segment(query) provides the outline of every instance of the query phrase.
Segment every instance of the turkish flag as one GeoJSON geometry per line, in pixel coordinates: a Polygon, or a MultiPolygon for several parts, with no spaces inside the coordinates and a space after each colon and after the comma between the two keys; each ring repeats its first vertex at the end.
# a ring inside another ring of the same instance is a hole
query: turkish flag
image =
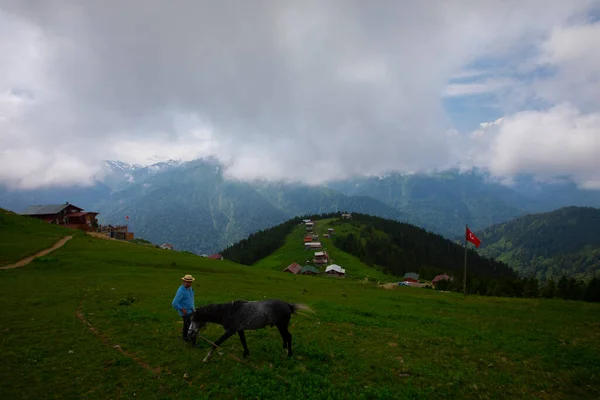
{"type": "Polygon", "coordinates": [[[476,247],[477,249],[480,245],[481,241],[470,231],[468,227],[466,227],[466,240],[467,240],[474,244],[476,247]]]}
{"type": "Polygon", "coordinates": [[[129,218],[129,216],[126,216],[127,221],[129,218]]]}

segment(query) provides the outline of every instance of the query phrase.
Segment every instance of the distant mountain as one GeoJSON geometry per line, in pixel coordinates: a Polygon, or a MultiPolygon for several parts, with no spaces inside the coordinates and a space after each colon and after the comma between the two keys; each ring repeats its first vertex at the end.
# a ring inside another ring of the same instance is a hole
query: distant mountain
{"type": "Polygon", "coordinates": [[[542,281],[552,277],[559,278],[564,274],[570,277],[581,278],[590,278],[594,273],[600,276],[600,209],[588,207],[565,207],[551,212],[527,215],[512,221],[492,226],[476,234],[483,241],[478,253],[505,262],[519,272],[521,276],[534,277],[542,281]]]}
{"type": "Polygon", "coordinates": [[[329,183],[328,187],[350,196],[369,196],[382,202],[409,216],[408,221],[445,236],[452,237],[463,231],[466,223],[474,229],[481,229],[494,224],[511,220],[531,212],[540,212],[571,205],[595,205],[600,207],[600,191],[587,191],[574,188],[566,183],[543,184],[523,177],[512,187],[496,182],[483,172],[475,172],[461,173],[455,169],[442,172],[427,174],[412,174],[406,175],[393,173],[378,177],[364,177],[329,183]],[[566,186],[563,194],[560,189],[566,186]]]}
{"type": "Polygon", "coordinates": [[[99,219],[102,224],[121,224],[127,222],[136,235],[159,245],[166,241],[174,244],[176,249],[204,253],[216,252],[260,229],[276,225],[296,216],[342,211],[357,212],[410,223],[450,238],[462,233],[466,222],[473,229],[477,230],[533,212],[547,211],[552,205],[594,205],[600,208],[600,191],[587,191],[574,188],[565,183],[545,184],[522,178],[512,187],[497,183],[480,171],[465,173],[453,170],[441,173],[404,175],[394,173],[379,177],[360,177],[318,186],[282,183],[246,182],[227,180],[223,177],[222,166],[217,160],[209,158],[187,162],[172,160],[148,166],[131,165],[120,161],[106,161],[104,165],[105,178],[100,182],[90,182],[90,186],[19,191],[12,191],[0,185],[0,206],[20,213],[31,204],[48,204],[70,202],[88,210],[100,212],[99,219]]]}
{"type": "Polygon", "coordinates": [[[144,167],[109,161],[105,163],[105,180],[91,187],[70,193],[60,189],[50,193],[42,190],[27,192],[0,192],[0,199],[11,198],[18,207],[8,207],[20,212],[29,204],[44,204],[70,202],[86,209],[100,212],[98,218],[101,224],[127,224],[136,236],[161,244],[168,241],[174,245],[175,249],[191,251],[199,254],[216,252],[238,241],[259,230],[279,224],[297,215],[316,214],[335,211],[359,211],[399,219],[405,217],[402,213],[370,197],[350,197],[326,188],[316,188],[300,185],[287,185],[251,183],[224,179],[218,162],[208,159],[183,163],[172,161],[144,167]]]}

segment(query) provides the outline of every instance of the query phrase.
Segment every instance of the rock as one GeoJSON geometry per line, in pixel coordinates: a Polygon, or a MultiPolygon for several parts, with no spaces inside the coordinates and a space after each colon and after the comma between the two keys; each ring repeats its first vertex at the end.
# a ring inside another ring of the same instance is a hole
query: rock
{"type": "Polygon", "coordinates": [[[185,378],[183,379],[188,379],[189,378],[189,374],[187,373],[185,373],[183,377],[185,378]]]}

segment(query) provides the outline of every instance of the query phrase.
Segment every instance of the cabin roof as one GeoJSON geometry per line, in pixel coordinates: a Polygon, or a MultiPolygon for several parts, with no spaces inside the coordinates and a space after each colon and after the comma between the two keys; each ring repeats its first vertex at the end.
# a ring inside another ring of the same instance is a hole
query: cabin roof
{"type": "Polygon", "coordinates": [[[81,209],[81,208],[65,203],[66,204],[50,205],[30,205],[26,210],[22,212],[22,215],[39,215],[56,214],[58,213],[68,206],[72,206],[76,208],[81,209]]]}
{"type": "Polygon", "coordinates": [[[288,270],[293,273],[296,274],[301,271],[302,267],[298,264],[295,262],[293,262],[293,263],[287,266],[283,271],[288,271],[288,270]]]}
{"type": "Polygon", "coordinates": [[[332,264],[332,265],[327,266],[325,272],[334,271],[344,274],[345,274],[345,269],[340,266],[336,264],[332,264]]]}

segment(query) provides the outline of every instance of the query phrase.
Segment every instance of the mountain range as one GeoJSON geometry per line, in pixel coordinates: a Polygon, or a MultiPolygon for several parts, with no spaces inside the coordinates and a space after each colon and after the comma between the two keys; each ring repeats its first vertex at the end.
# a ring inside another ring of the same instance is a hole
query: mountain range
{"type": "Polygon", "coordinates": [[[223,174],[223,165],[211,158],[184,162],[172,160],[148,166],[132,165],[118,161],[105,161],[105,178],[86,187],[77,186],[26,190],[12,190],[0,185],[0,206],[19,213],[32,204],[59,204],[67,201],[87,210],[99,212],[100,224],[127,224],[136,235],[157,244],[172,243],[176,249],[202,254],[217,252],[253,233],[281,223],[296,216],[342,211],[357,212],[413,224],[449,238],[460,236],[466,223],[472,230],[478,230],[532,213],[545,212],[567,206],[581,206],[600,207],[600,191],[579,189],[569,178],[551,183],[538,182],[528,177],[521,177],[509,186],[496,181],[483,171],[467,171],[451,170],[425,174],[407,174],[391,173],[381,176],[357,177],[316,186],[294,183],[255,181],[251,182],[226,179],[223,174]]]}

